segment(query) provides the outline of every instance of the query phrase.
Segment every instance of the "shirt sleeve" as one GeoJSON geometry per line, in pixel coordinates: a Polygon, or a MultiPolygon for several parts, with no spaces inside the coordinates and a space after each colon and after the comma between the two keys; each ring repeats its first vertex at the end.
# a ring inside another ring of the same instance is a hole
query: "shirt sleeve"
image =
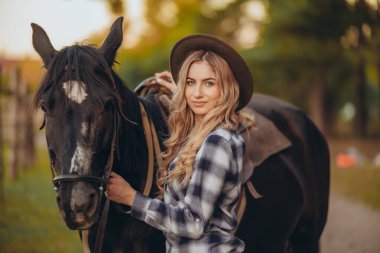
{"type": "Polygon", "coordinates": [[[175,205],[169,204],[157,199],[153,199],[146,197],[140,193],[137,193],[131,210],[131,215],[164,232],[174,234],[178,236],[194,239],[200,238],[203,234],[204,230],[214,211],[218,198],[222,192],[224,181],[230,167],[231,160],[233,157],[231,144],[223,137],[218,135],[209,135],[198,152],[201,152],[199,157],[196,161],[192,176],[186,191],[184,200],[175,205]]]}

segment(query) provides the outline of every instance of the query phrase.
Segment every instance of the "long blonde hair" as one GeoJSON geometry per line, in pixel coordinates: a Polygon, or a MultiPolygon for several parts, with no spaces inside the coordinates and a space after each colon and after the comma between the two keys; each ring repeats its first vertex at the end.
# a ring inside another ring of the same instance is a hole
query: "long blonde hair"
{"type": "Polygon", "coordinates": [[[163,160],[158,172],[157,183],[159,190],[159,196],[163,197],[164,185],[166,181],[178,180],[182,186],[186,186],[189,182],[193,171],[193,165],[196,154],[208,134],[218,126],[222,126],[228,129],[237,130],[239,125],[239,120],[235,111],[239,100],[239,88],[236,80],[230,68],[224,59],[211,51],[199,50],[191,53],[184,62],[179,72],[178,79],[177,88],[173,95],[170,108],[171,112],[168,121],[170,136],[164,143],[166,150],[162,155],[163,160]],[[217,105],[204,116],[199,124],[195,125],[195,117],[186,100],[185,95],[186,80],[190,66],[194,63],[202,61],[207,62],[215,72],[216,76],[216,85],[220,85],[221,90],[221,94],[217,105]],[[178,154],[178,152],[181,152],[173,170],[168,174],[167,172],[169,164],[178,154]]]}

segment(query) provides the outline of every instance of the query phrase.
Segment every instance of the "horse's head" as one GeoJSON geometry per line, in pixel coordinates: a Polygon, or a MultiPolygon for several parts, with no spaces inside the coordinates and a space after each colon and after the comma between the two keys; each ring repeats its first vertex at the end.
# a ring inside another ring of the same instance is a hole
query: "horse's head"
{"type": "Polygon", "coordinates": [[[107,37],[101,47],[74,45],[58,51],[54,49],[45,31],[36,24],[32,24],[33,32],[33,44],[35,49],[41,57],[47,70],[44,78],[34,98],[34,107],[40,107],[45,114],[46,137],[52,169],[56,175],[55,182],[57,193],[57,203],[60,211],[68,227],[72,229],[88,229],[96,222],[99,216],[99,208],[101,200],[103,183],[108,164],[112,163],[113,149],[115,142],[120,114],[120,99],[115,86],[114,74],[111,68],[118,48],[122,41],[122,17],[114,22],[107,37]]]}

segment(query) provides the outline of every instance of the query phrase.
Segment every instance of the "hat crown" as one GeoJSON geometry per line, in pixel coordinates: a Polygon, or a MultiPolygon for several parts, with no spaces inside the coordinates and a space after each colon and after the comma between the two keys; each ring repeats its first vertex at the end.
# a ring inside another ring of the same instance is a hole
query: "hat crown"
{"type": "Polygon", "coordinates": [[[239,103],[237,107],[238,111],[248,104],[253,94],[253,78],[247,64],[237,51],[225,42],[213,36],[206,34],[193,34],[180,39],[173,47],[170,56],[170,67],[174,81],[178,83],[178,75],[183,63],[190,53],[194,51],[201,50],[211,51],[222,57],[227,62],[239,86],[239,103]]]}

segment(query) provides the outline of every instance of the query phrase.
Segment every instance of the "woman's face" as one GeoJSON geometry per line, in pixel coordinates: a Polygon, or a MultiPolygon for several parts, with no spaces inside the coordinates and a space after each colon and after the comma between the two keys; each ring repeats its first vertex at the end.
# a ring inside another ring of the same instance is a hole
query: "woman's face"
{"type": "Polygon", "coordinates": [[[201,62],[196,62],[190,65],[186,81],[185,92],[186,101],[195,115],[195,119],[198,120],[201,118],[216,106],[221,94],[221,89],[220,84],[216,83],[216,74],[212,67],[205,61],[199,61],[201,62]]]}

